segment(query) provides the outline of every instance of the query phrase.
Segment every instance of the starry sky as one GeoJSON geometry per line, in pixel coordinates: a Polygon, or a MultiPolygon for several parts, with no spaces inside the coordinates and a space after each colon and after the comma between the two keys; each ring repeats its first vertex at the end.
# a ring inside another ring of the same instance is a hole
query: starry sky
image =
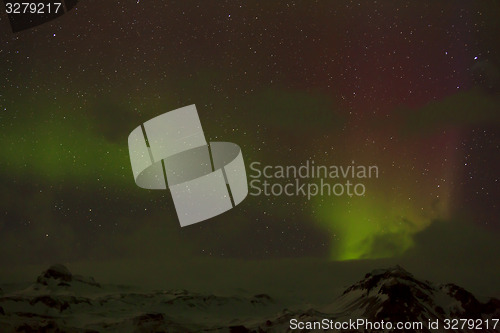
{"type": "Polygon", "coordinates": [[[13,34],[6,16],[0,14],[0,183],[0,262],[3,268],[59,262],[95,262],[148,258],[170,262],[177,257],[226,258],[237,261],[312,258],[328,261],[352,261],[425,256],[434,243],[442,261],[464,257],[460,249],[468,249],[469,262],[481,265],[485,253],[494,253],[499,235],[500,105],[500,4],[496,1],[295,1],[281,2],[111,1],[81,0],[74,9],[53,21],[13,34]],[[184,228],[179,227],[170,192],[141,190],[133,181],[126,139],[132,129],[158,114],[195,103],[208,140],[235,142],[242,148],[245,164],[298,165],[309,159],[323,165],[377,164],[380,176],[367,181],[365,197],[249,197],[234,209],[211,220],[184,228]]]}

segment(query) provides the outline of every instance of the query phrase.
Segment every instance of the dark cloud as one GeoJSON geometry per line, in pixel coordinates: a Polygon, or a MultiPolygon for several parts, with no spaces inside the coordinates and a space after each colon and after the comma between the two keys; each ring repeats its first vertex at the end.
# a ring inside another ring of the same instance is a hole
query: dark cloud
{"type": "Polygon", "coordinates": [[[446,97],[441,100],[433,101],[422,107],[418,108],[400,108],[395,111],[396,117],[402,120],[402,126],[400,130],[403,136],[419,134],[431,134],[440,131],[458,127],[489,124],[500,122],[500,112],[498,108],[499,102],[498,97],[488,94],[481,90],[477,89],[459,93],[446,97]]]}
{"type": "Polygon", "coordinates": [[[298,90],[283,89],[277,88],[270,88],[265,90],[257,91],[243,104],[251,115],[253,120],[262,123],[275,130],[281,130],[293,132],[298,135],[307,132],[327,133],[333,135],[337,130],[342,128],[345,124],[346,120],[337,102],[330,96],[316,92],[306,92],[298,90]]]}
{"type": "Polygon", "coordinates": [[[425,276],[432,280],[454,282],[474,290],[483,295],[500,296],[500,287],[497,283],[500,279],[500,267],[498,263],[498,255],[500,251],[499,233],[458,219],[446,221],[435,221],[428,227],[414,236],[414,246],[400,259],[416,272],[425,276]]]}
{"type": "Polygon", "coordinates": [[[481,60],[474,64],[471,68],[472,76],[475,84],[476,84],[487,92],[490,93],[498,93],[500,90],[500,71],[499,66],[492,61],[488,60],[481,60]]]}

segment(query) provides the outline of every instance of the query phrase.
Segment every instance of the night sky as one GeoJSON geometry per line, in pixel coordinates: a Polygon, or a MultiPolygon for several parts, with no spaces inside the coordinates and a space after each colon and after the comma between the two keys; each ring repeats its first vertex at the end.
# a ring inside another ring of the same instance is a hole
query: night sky
{"type": "Polygon", "coordinates": [[[81,0],[77,7],[61,17],[32,29],[12,33],[6,15],[0,15],[0,218],[0,266],[11,271],[20,266],[78,262],[119,262],[140,258],[172,265],[190,257],[208,261],[225,257],[242,263],[255,260],[285,260],[364,261],[385,258],[422,263],[430,257],[428,265],[461,261],[464,271],[486,267],[492,280],[500,277],[498,254],[500,178],[500,5],[498,1],[301,1],[277,2],[111,1],[81,0]],[[323,165],[378,165],[380,178],[368,180],[364,197],[249,197],[235,208],[206,222],[180,228],[169,191],[146,191],[135,186],[128,154],[127,137],[136,126],[160,114],[189,104],[196,104],[207,140],[236,142],[241,148],[247,169],[252,161],[273,165],[299,165],[309,159],[323,165]]]}

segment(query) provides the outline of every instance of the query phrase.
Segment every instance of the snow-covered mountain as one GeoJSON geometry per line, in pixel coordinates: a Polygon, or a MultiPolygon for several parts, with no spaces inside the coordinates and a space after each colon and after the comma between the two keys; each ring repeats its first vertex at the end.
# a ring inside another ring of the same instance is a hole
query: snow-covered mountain
{"type": "MultiPolygon", "coordinates": [[[[331,304],[325,305],[287,304],[266,294],[250,296],[236,295],[232,296],[195,293],[184,290],[154,291],[145,292],[124,287],[101,285],[91,278],[75,275],[62,265],[54,265],[42,273],[33,284],[24,289],[11,292],[0,293],[0,332],[240,332],[280,332],[291,331],[291,322],[345,322],[362,318],[372,321],[399,322],[441,320],[456,318],[476,319],[480,320],[500,318],[500,300],[492,299],[485,303],[478,301],[473,295],[455,284],[436,286],[427,281],[419,281],[399,266],[370,272],[365,278],[349,287],[339,296],[333,295],[331,304]]],[[[371,331],[361,329],[357,330],[348,329],[344,331],[371,331]]]]}
{"type": "MultiPolygon", "coordinates": [[[[492,298],[486,303],[481,303],[474,295],[453,283],[436,286],[430,282],[417,280],[414,276],[399,266],[391,267],[393,268],[376,270],[367,274],[364,279],[347,288],[341,296],[323,310],[329,313],[337,313],[338,319],[365,318],[371,321],[411,322],[418,321],[425,323],[438,320],[443,324],[445,319],[457,318],[462,319],[483,319],[500,318],[500,301],[492,298]]],[[[489,331],[485,329],[481,331],[489,331]]]]}

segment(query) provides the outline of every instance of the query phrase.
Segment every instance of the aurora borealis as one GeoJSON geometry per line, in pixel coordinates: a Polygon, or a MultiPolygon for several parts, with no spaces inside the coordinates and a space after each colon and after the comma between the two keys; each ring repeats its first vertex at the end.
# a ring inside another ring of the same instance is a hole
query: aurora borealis
{"type": "MultiPolygon", "coordinates": [[[[372,1],[208,2],[111,1],[81,0],[75,9],[51,22],[13,34],[5,17],[0,15],[1,46],[0,123],[0,177],[3,187],[0,200],[0,262],[5,267],[42,263],[117,260],[146,256],[163,261],[178,251],[189,257],[244,261],[307,258],[335,261],[398,258],[416,251],[426,241],[422,234],[439,229],[442,223],[452,230],[459,223],[494,238],[499,236],[500,104],[499,3],[494,1],[372,1]],[[139,124],[161,113],[195,103],[208,140],[236,142],[242,149],[247,171],[252,161],[268,165],[298,165],[308,160],[320,165],[377,165],[379,177],[367,179],[365,196],[316,196],[310,200],[300,196],[250,196],[234,210],[201,224],[179,229],[169,192],[139,190],[134,184],[127,149],[127,135],[139,124]]],[[[468,239],[459,231],[456,239],[468,239]]]]}

